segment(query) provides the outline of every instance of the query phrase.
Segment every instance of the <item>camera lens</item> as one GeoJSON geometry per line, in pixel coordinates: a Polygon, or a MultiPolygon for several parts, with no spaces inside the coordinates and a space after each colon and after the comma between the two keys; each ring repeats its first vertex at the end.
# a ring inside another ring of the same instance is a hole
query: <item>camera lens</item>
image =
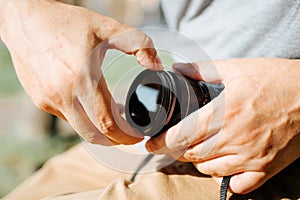
{"type": "Polygon", "coordinates": [[[198,82],[178,74],[168,71],[158,71],[144,70],[134,80],[129,90],[126,101],[125,110],[126,119],[130,125],[138,130],[143,134],[151,137],[159,134],[176,124],[189,114],[197,110],[209,102],[211,99],[209,92],[212,91],[215,96],[220,93],[223,87],[214,87],[214,84],[210,84],[208,88],[205,82],[198,82]]]}

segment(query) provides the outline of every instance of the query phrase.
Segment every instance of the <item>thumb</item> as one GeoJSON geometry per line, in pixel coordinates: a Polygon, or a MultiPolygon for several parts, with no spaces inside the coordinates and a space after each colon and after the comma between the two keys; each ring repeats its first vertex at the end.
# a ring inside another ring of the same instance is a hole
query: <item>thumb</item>
{"type": "Polygon", "coordinates": [[[193,63],[174,63],[173,66],[174,71],[178,72],[183,75],[186,76],[195,80],[201,80],[206,82],[215,83],[223,83],[227,80],[229,76],[231,76],[233,71],[235,71],[234,68],[235,67],[230,60],[221,60],[217,61],[201,61],[193,63]]]}

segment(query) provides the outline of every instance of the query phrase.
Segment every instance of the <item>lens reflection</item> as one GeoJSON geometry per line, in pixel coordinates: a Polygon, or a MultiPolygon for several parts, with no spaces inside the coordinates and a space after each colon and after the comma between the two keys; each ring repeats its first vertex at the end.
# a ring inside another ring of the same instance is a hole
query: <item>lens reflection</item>
{"type": "Polygon", "coordinates": [[[147,85],[140,85],[137,87],[136,92],[135,92],[139,101],[144,104],[144,105],[150,113],[151,112],[156,112],[157,110],[158,97],[162,95],[160,95],[161,91],[161,87],[159,85],[155,84],[149,84],[147,85]]]}
{"type": "Polygon", "coordinates": [[[157,84],[139,84],[135,91],[133,93],[129,102],[129,110],[131,118],[138,126],[144,127],[150,125],[152,120],[150,119],[154,119],[157,112],[159,108],[158,104],[159,104],[158,100],[160,99],[161,95],[161,86],[157,84]]]}
{"type": "Polygon", "coordinates": [[[164,126],[172,105],[172,96],[170,97],[171,93],[167,81],[164,81],[164,72],[153,71],[149,70],[145,70],[136,78],[132,84],[128,94],[126,101],[129,109],[125,112],[126,118],[130,125],[139,130],[143,134],[148,136],[152,136],[157,134],[161,131],[164,126]]]}

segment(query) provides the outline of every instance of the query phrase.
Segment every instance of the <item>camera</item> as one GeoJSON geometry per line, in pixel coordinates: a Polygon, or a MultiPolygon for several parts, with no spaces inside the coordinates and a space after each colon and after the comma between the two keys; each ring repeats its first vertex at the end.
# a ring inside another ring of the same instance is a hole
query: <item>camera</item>
{"type": "Polygon", "coordinates": [[[212,84],[201,81],[196,81],[177,73],[169,71],[153,71],[146,69],[139,74],[134,80],[131,85],[128,92],[125,105],[125,114],[127,122],[134,128],[144,135],[152,137],[158,135],[179,122],[188,115],[202,107],[208,103],[214,98],[221,93],[224,88],[223,84],[212,84]]]}

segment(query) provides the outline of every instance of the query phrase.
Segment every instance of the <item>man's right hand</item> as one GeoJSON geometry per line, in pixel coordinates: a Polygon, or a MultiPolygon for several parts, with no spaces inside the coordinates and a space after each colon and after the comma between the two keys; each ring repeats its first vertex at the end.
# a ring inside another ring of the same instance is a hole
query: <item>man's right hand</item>
{"type": "MultiPolygon", "coordinates": [[[[79,101],[73,99],[73,89],[82,65],[89,54],[99,43],[107,40],[108,48],[114,48],[129,54],[134,54],[140,64],[151,69],[160,69],[160,61],[154,48],[151,39],[144,34],[112,19],[86,9],[49,0],[29,0],[23,1],[15,0],[11,0],[0,4],[0,30],[1,38],[8,48],[10,52],[18,77],[26,91],[32,99],[36,106],[45,111],[67,120],[85,140],[94,143],[107,145],[114,144],[132,144],[142,140],[142,136],[134,132],[126,122],[120,117],[117,107],[112,100],[104,79],[97,83],[97,92],[95,96],[94,103],[95,110],[93,111],[98,124],[94,125],[89,118],[86,111],[79,101]],[[131,31],[126,39],[115,39],[115,36],[127,31],[131,31]],[[74,118],[74,112],[76,116],[81,116],[80,126],[76,125],[76,121],[74,118]],[[127,129],[125,134],[123,128],[127,129]],[[77,103],[73,105],[74,100],[77,103]],[[120,121],[117,124],[116,119],[120,121]],[[119,123],[123,126],[121,129],[119,123]],[[129,132],[133,134],[126,134],[129,132]]],[[[102,49],[99,55],[100,63],[105,53],[106,49],[102,49]]],[[[85,80],[85,82],[92,82],[92,80],[85,80]]],[[[84,91],[87,93],[96,91],[84,91]]],[[[83,77],[87,79],[92,77],[83,77]]]]}

